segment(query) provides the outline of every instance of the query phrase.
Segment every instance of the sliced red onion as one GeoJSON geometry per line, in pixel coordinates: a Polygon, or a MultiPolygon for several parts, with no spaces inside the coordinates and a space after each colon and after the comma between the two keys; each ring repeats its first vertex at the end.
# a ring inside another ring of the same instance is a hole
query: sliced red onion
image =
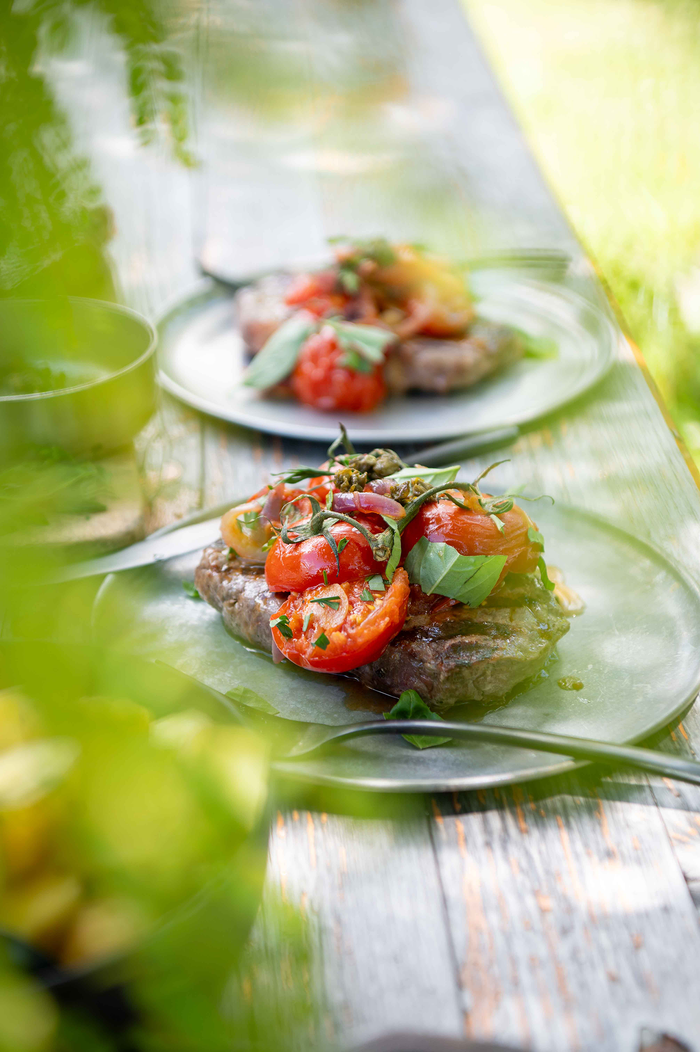
{"type": "Polygon", "coordinates": [[[346,514],[351,514],[355,512],[361,512],[382,515],[395,519],[401,519],[405,514],[405,510],[401,504],[383,494],[374,492],[351,492],[347,493],[335,493],[333,500],[333,510],[346,514]]]}
{"type": "Polygon", "coordinates": [[[281,509],[284,503],[284,483],[280,483],[270,491],[261,510],[261,517],[275,523],[279,522],[281,509]]]}
{"type": "Polygon", "coordinates": [[[277,664],[281,663],[284,659],[284,655],[277,645],[273,636],[272,641],[272,655],[273,663],[277,664]]]}
{"type": "Polygon", "coordinates": [[[367,486],[372,492],[385,495],[390,495],[393,483],[389,478],[383,478],[370,481],[367,486]]]}

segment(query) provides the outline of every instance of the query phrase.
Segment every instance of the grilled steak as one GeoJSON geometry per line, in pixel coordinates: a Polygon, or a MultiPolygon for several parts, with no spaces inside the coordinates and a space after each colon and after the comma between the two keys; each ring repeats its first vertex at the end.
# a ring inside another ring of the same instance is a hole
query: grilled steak
{"type": "Polygon", "coordinates": [[[286,273],[274,273],[238,290],[234,298],[235,311],[243,340],[250,352],[257,353],[276,330],[296,309],[289,306],[283,300],[293,276],[286,273]]]}
{"type": "Polygon", "coordinates": [[[523,352],[522,342],[511,329],[497,324],[476,321],[470,328],[468,335],[462,339],[443,340],[426,337],[415,337],[400,343],[388,357],[384,369],[385,379],[390,392],[400,394],[412,389],[432,393],[445,394],[453,390],[467,388],[520,358],[523,352]]]}
{"type": "MultiPolygon", "coordinates": [[[[559,639],[567,632],[570,624],[556,601],[534,577],[512,574],[498,592],[475,610],[436,596],[430,597],[413,588],[405,627],[386,648],[379,660],[354,670],[353,675],[366,686],[397,696],[405,689],[416,689],[430,706],[442,712],[458,702],[500,700],[519,683],[535,675],[544,666],[559,639]]],[[[203,598],[222,613],[225,626],[230,632],[270,652],[271,648],[270,622],[284,598],[267,590],[263,567],[250,567],[237,558],[228,559],[222,542],[205,550],[195,576],[196,585],[203,598]]]]}
{"type": "Polygon", "coordinates": [[[235,557],[229,559],[222,541],[206,549],[195,572],[195,584],[201,596],[212,606],[221,612],[225,628],[242,639],[268,651],[272,650],[272,639],[269,622],[283,602],[283,596],[272,593],[268,590],[263,567],[250,565],[235,557]]]}

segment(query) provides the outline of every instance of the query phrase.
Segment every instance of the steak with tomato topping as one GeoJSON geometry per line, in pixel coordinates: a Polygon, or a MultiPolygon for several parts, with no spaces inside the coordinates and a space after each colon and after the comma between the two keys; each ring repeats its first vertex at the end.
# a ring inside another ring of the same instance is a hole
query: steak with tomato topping
{"type": "MultiPolygon", "coordinates": [[[[560,638],[568,631],[569,623],[558,604],[535,576],[510,574],[501,588],[475,609],[438,596],[427,596],[412,587],[405,624],[376,660],[353,670],[351,674],[365,686],[397,696],[405,689],[415,689],[433,709],[443,711],[458,703],[498,701],[522,682],[536,675],[546,664],[560,638]]],[[[283,596],[268,590],[263,566],[252,566],[235,557],[229,557],[222,543],[206,548],[195,574],[195,583],[201,596],[221,613],[227,630],[241,639],[270,652],[273,647],[269,623],[282,605],[283,596]]]]}

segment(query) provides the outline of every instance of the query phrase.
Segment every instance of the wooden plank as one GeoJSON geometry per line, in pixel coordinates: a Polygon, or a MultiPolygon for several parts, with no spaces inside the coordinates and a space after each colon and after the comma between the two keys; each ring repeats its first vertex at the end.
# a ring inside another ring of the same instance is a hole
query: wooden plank
{"type": "Polygon", "coordinates": [[[633,789],[632,799],[615,800],[616,784],[611,794],[571,781],[553,796],[521,789],[457,798],[452,806],[445,798],[435,803],[434,840],[460,976],[469,1005],[466,1026],[469,1037],[495,1039],[541,1050],[587,1049],[605,1052],[633,1049],[641,1026],[667,1030],[691,1041],[700,1029],[700,981],[696,966],[700,937],[696,914],[649,790],[633,789]]]}
{"type": "Polygon", "coordinates": [[[344,1047],[393,1030],[459,1035],[462,1030],[462,1004],[447,932],[439,879],[430,845],[427,820],[423,817],[388,821],[352,818],[341,815],[295,810],[278,814],[270,845],[270,882],[280,886],[284,895],[305,910],[314,921],[324,972],[321,999],[327,1006],[326,1039],[341,1039],[344,1047]]]}

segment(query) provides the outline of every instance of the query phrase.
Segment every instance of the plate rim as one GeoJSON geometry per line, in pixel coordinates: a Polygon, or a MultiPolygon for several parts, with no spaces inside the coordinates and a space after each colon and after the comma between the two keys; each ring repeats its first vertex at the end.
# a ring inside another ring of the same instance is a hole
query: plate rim
{"type": "MultiPolygon", "coordinates": [[[[371,777],[360,778],[305,772],[302,766],[305,758],[299,757],[299,770],[295,761],[282,758],[272,761],[270,767],[277,775],[305,784],[356,790],[389,793],[427,793],[465,791],[528,783],[551,777],[557,777],[591,766],[595,761],[566,759],[550,765],[529,770],[525,776],[520,772],[487,777],[463,775],[421,782],[371,777]]],[[[604,516],[577,505],[558,500],[557,506],[568,512],[575,512],[599,527],[614,533],[649,553],[676,574],[700,608],[700,587],[675,560],[646,540],[635,535],[604,516]]],[[[635,744],[657,733],[666,726],[674,722],[693,704],[700,694],[700,652],[698,650],[694,686],[664,717],[645,727],[639,732],[617,744],[635,744]]],[[[228,501],[210,508],[202,509],[163,527],[150,536],[162,535],[217,515],[221,507],[230,506],[228,501]]],[[[112,573],[106,576],[93,600],[93,622],[103,595],[116,575],[112,573]]],[[[287,722],[298,723],[308,722],[292,720],[287,722]]],[[[201,684],[212,690],[208,684],[201,684]]]]}
{"type": "MultiPolygon", "coordinates": [[[[167,392],[186,404],[212,417],[256,431],[301,440],[325,442],[337,437],[337,426],[295,424],[273,419],[260,419],[253,414],[237,410],[227,411],[226,407],[191,391],[172,377],[163,366],[163,352],[167,327],[175,322],[178,316],[199,301],[234,295],[213,278],[200,278],[191,288],[168,302],[156,320],[158,339],[158,383],[167,392]]],[[[550,293],[554,291],[562,298],[597,316],[606,332],[606,339],[595,342],[599,350],[594,362],[561,401],[545,409],[526,410],[503,417],[495,424],[465,430],[465,423],[448,427],[439,424],[421,431],[420,442],[490,433],[495,427],[523,426],[561,410],[601,382],[619,358],[620,347],[625,338],[618,326],[599,306],[568,287],[555,283],[520,277],[513,281],[520,288],[530,287],[550,293]]],[[[351,438],[358,443],[392,442],[405,444],[416,441],[415,435],[405,430],[392,432],[374,428],[349,425],[347,430],[351,438]]],[[[492,272],[494,268],[482,268],[492,272]]]]}

